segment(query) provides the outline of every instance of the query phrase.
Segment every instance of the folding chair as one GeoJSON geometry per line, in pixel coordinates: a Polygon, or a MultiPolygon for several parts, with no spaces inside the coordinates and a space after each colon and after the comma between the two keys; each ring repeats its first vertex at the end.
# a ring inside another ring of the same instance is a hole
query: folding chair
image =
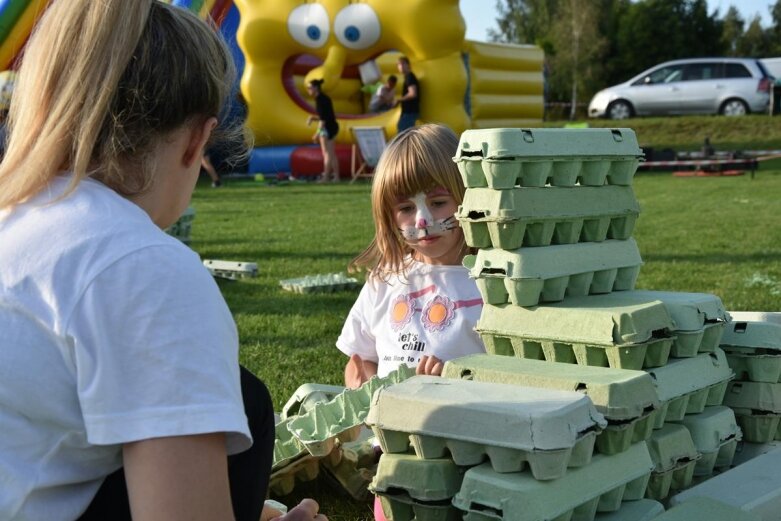
{"type": "Polygon", "coordinates": [[[351,184],[361,177],[371,178],[382,153],[387,145],[385,131],[383,127],[352,127],[351,132],[353,137],[353,141],[351,159],[351,184]]]}

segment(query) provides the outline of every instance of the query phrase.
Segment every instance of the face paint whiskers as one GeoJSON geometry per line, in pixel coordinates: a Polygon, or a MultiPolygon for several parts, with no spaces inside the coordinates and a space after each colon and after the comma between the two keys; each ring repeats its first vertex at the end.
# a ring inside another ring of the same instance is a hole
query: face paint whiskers
{"type": "Polygon", "coordinates": [[[435,235],[438,235],[455,228],[459,226],[455,216],[451,216],[447,218],[438,220],[430,224],[423,227],[415,226],[405,226],[399,229],[404,239],[409,240],[418,240],[435,235]]]}

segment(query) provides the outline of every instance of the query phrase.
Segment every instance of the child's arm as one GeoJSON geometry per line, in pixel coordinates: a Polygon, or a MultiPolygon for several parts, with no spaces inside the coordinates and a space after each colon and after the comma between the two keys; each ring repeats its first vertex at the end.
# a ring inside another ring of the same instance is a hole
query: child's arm
{"type": "Polygon", "coordinates": [[[360,355],[354,354],[350,358],[345,368],[345,385],[351,389],[355,389],[377,374],[377,363],[361,359],[360,355]]]}
{"type": "Polygon", "coordinates": [[[443,369],[443,361],[432,355],[423,355],[421,358],[416,368],[416,374],[421,375],[425,375],[440,376],[443,369]]]}

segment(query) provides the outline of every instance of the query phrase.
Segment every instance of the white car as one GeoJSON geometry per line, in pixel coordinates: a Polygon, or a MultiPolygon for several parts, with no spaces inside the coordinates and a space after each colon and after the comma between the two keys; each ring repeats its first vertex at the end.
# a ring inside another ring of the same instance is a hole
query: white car
{"type": "Polygon", "coordinates": [[[588,110],[589,117],[595,118],[624,119],[636,116],[682,114],[719,114],[736,116],[754,112],[768,111],[773,78],[759,60],[742,58],[698,58],[666,62],[647,70],[626,82],[600,91],[591,100],[588,110]]]}

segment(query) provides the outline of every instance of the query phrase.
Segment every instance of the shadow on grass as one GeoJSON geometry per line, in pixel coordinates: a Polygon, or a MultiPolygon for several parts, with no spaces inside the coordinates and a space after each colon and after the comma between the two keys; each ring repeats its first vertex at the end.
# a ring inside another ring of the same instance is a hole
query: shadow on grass
{"type": "Polygon", "coordinates": [[[781,262],[781,251],[776,251],[772,252],[768,252],[744,254],[735,253],[693,254],[661,253],[647,253],[642,255],[643,261],[647,264],[650,262],[684,262],[702,264],[729,264],[758,263],[768,263],[781,262]]]}
{"type": "Polygon", "coordinates": [[[359,288],[328,293],[314,293],[302,294],[285,291],[280,288],[274,288],[267,285],[243,284],[239,281],[226,281],[219,281],[220,288],[233,313],[262,314],[311,315],[343,309],[349,310],[359,294],[359,288]]]}

